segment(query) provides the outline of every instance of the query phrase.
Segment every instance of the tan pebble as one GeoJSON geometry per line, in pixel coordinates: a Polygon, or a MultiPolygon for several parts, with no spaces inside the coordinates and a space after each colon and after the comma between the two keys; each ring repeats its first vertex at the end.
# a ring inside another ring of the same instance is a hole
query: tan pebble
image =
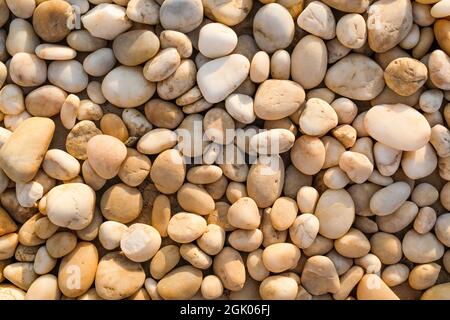
{"type": "Polygon", "coordinates": [[[180,255],[179,248],[174,245],[167,245],[169,246],[162,247],[154,256],[151,261],[150,266],[150,272],[153,278],[157,279],[161,279],[177,265],[180,259],[180,255]]]}
{"type": "Polygon", "coordinates": [[[145,274],[140,264],[130,261],[122,254],[118,252],[111,252],[102,257],[98,265],[95,278],[95,286],[97,294],[103,299],[112,300],[118,300],[131,296],[143,286],[145,279],[145,274]],[[123,281],[123,279],[127,279],[127,281],[123,281]]]}
{"type": "Polygon", "coordinates": [[[245,268],[244,263],[241,256],[239,252],[229,247],[225,247],[214,259],[213,264],[213,270],[215,274],[219,277],[223,284],[224,288],[233,291],[238,291],[242,289],[244,285],[246,279],[245,268]]]}
{"type": "Polygon", "coordinates": [[[122,163],[126,157],[126,146],[118,139],[108,135],[95,135],[88,142],[86,148],[87,157],[90,165],[98,175],[105,179],[109,179],[117,175],[118,172],[122,163]]]}
{"type": "Polygon", "coordinates": [[[121,183],[112,186],[102,195],[100,204],[101,212],[106,219],[123,223],[127,223],[132,221],[138,217],[143,207],[143,199],[142,195],[138,189],[126,185],[121,183]]]}
{"type": "Polygon", "coordinates": [[[358,300],[399,300],[399,298],[384,282],[378,275],[374,274],[365,274],[357,286],[357,296],[358,300]]]}
{"type": "Polygon", "coordinates": [[[160,280],[157,285],[157,291],[160,296],[166,300],[173,300],[188,299],[192,298],[195,294],[201,287],[203,277],[202,272],[198,269],[191,266],[182,266],[171,271],[160,280]]]}
{"type": "Polygon", "coordinates": [[[161,245],[161,237],[156,229],[148,225],[140,223],[135,223],[130,226],[127,230],[123,232],[120,242],[120,247],[123,253],[131,260],[137,262],[142,262],[150,260],[156,253],[159,249],[161,245]]]}
{"type": "Polygon", "coordinates": [[[302,286],[312,294],[317,295],[328,293],[336,293],[340,288],[340,284],[338,275],[332,261],[328,257],[318,255],[307,259],[302,274],[301,278],[302,286]]]}
{"type": "Polygon", "coordinates": [[[378,232],[373,235],[370,239],[371,248],[371,252],[376,255],[383,264],[396,264],[401,260],[402,256],[402,245],[399,239],[394,235],[382,232],[378,232]]]}

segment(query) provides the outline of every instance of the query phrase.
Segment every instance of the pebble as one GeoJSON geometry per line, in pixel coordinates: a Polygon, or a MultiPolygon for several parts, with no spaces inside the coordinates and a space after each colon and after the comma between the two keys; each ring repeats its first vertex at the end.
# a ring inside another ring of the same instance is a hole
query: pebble
{"type": "Polygon", "coordinates": [[[369,135],[378,141],[396,150],[411,151],[417,150],[425,146],[430,138],[431,132],[430,126],[424,117],[417,111],[413,108],[403,104],[394,104],[392,105],[380,105],[372,107],[367,113],[364,119],[364,125],[369,135]],[[382,130],[375,124],[383,118],[384,125],[382,130]],[[398,138],[398,131],[403,133],[401,140],[398,138]]]}
{"type": "Polygon", "coordinates": [[[334,38],[336,34],[336,24],[334,16],[330,8],[325,4],[321,2],[317,1],[311,1],[301,13],[298,17],[297,22],[298,26],[302,29],[312,34],[325,40],[330,40],[334,38]]]}
{"type": "Polygon", "coordinates": [[[213,60],[203,65],[197,72],[197,80],[199,88],[204,98],[211,103],[216,103],[225,100],[228,95],[232,93],[235,89],[239,87],[248,75],[250,68],[250,62],[244,56],[237,54],[233,54],[231,55],[213,60]]]}
{"type": "Polygon", "coordinates": [[[413,20],[411,1],[405,0],[397,1],[393,2],[388,0],[382,0],[370,5],[367,11],[368,15],[367,21],[368,37],[368,42],[371,49],[376,52],[385,52],[394,47],[404,39],[408,34],[412,26],[413,20]]]}
{"type": "Polygon", "coordinates": [[[199,50],[204,56],[208,58],[213,59],[225,56],[231,53],[235,48],[237,44],[238,40],[236,33],[230,28],[223,24],[219,23],[211,23],[204,26],[200,29],[198,44],[199,50]]]}
{"type": "Polygon", "coordinates": [[[319,219],[319,233],[324,236],[330,239],[338,239],[348,232],[354,220],[355,214],[355,210],[354,203],[350,195],[347,191],[342,189],[343,190],[327,190],[319,198],[314,214],[319,219]],[[340,221],[338,223],[334,221],[340,221]]]}
{"type": "Polygon", "coordinates": [[[295,30],[294,22],[287,9],[285,9],[282,5],[275,3],[269,3],[260,8],[255,15],[253,21],[253,32],[254,38],[259,48],[268,53],[272,53],[279,49],[285,49],[290,45],[294,37],[294,28],[295,30]]]}
{"type": "Polygon", "coordinates": [[[385,83],[383,77],[383,71],[377,63],[365,56],[353,53],[348,55],[340,60],[328,69],[324,80],[327,87],[334,92],[347,98],[359,100],[370,100],[378,96],[383,90],[385,83]]]}
{"type": "Polygon", "coordinates": [[[126,9],[116,4],[108,3],[100,3],[81,17],[81,21],[83,25],[89,32],[92,36],[107,40],[113,40],[118,35],[129,29],[133,25],[126,15],[126,9]]]}
{"type": "Polygon", "coordinates": [[[109,72],[104,78],[102,84],[102,93],[107,100],[114,105],[121,108],[133,108],[145,103],[147,101],[152,97],[156,90],[155,84],[150,82],[143,76],[141,67],[119,66],[109,72]]]}
{"type": "Polygon", "coordinates": [[[36,174],[41,164],[54,133],[55,126],[52,120],[47,118],[33,117],[22,122],[9,138],[3,145],[0,152],[0,166],[9,178],[17,182],[29,182],[36,174]]]}
{"type": "Polygon", "coordinates": [[[145,279],[145,273],[142,267],[139,263],[133,262],[127,259],[124,254],[117,252],[113,252],[107,254],[101,258],[96,271],[95,280],[95,285],[96,293],[102,298],[108,300],[117,300],[126,298],[131,296],[143,286],[145,279]],[[123,281],[123,279],[127,279],[127,281],[123,281]]]}
{"type": "MultiPolygon", "coordinates": [[[[305,89],[309,89],[317,87],[324,79],[327,71],[328,57],[327,49],[324,41],[320,38],[313,35],[307,35],[300,40],[295,47],[290,58],[290,70],[293,80],[300,84],[305,89]]],[[[289,74],[287,74],[287,78],[289,78],[289,74]]]]}

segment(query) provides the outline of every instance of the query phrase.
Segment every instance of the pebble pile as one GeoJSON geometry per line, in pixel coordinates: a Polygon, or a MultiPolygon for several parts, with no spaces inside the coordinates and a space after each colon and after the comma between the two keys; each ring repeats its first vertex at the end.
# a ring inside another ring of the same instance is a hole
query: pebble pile
{"type": "Polygon", "coordinates": [[[113,300],[206,299],[391,300],[450,299],[450,0],[18,0],[0,0],[0,300],[45,299],[113,300]]]}

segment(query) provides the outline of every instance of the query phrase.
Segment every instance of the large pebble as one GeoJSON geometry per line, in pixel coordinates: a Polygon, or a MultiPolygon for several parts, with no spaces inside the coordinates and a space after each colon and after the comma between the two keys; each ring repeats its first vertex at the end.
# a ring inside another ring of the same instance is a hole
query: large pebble
{"type": "Polygon", "coordinates": [[[340,284],[338,275],[335,267],[332,261],[328,257],[317,255],[308,259],[305,264],[301,276],[301,282],[303,287],[308,290],[311,294],[318,295],[329,293],[336,293],[340,288],[340,284]]]}
{"type": "Polygon", "coordinates": [[[0,151],[0,166],[9,178],[17,182],[28,182],[35,176],[40,166],[49,145],[52,139],[55,128],[53,121],[47,118],[34,117],[23,121],[3,145],[0,151]]]}
{"type": "Polygon", "coordinates": [[[435,235],[431,233],[420,234],[413,230],[409,230],[405,235],[402,242],[402,249],[405,256],[408,260],[414,263],[420,264],[425,263],[429,263],[435,261],[439,259],[443,256],[444,252],[444,247],[442,243],[438,241],[435,235]]]}
{"type": "Polygon", "coordinates": [[[328,190],[323,193],[319,199],[314,213],[319,220],[319,233],[324,236],[330,239],[337,239],[345,235],[349,230],[355,218],[355,208],[354,203],[350,195],[347,191],[342,189],[343,190],[328,190]]]}
{"type": "Polygon", "coordinates": [[[284,49],[290,45],[294,37],[294,28],[295,30],[294,22],[288,10],[279,4],[275,3],[269,3],[258,10],[253,20],[253,32],[255,40],[259,48],[268,53],[272,53],[279,49],[284,49]]]}
{"type": "Polygon", "coordinates": [[[203,19],[203,6],[201,0],[167,0],[162,3],[159,14],[160,16],[160,22],[164,29],[179,31],[185,33],[192,31],[200,25],[203,19]]]}
{"type": "Polygon", "coordinates": [[[334,16],[330,8],[325,4],[321,2],[317,1],[312,1],[301,13],[297,19],[297,23],[300,28],[314,35],[326,40],[330,40],[334,38],[336,34],[335,32],[336,24],[334,16]]]}
{"type": "Polygon", "coordinates": [[[225,247],[214,259],[213,266],[214,273],[219,277],[223,284],[224,288],[233,291],[238,291],[242,289],[244,285],[246,278],[245,266],[240,253],[234,249],[229,247],[225,247]]]}
{"type": "Polygon", "coordinates": [[[112,46],[115,56],[120,63],[127,66],[136,66],[145,62],[153,57],[159,51],[160,43],[158,37],[152,32],[148,30],[133,30],[121,34],[115,38],[112,46]]]}
{"type": "Polygon", "coordinates": [[[124,108],[133,108],[143,104],[152,97],[156,90],[156,85],[148,81],[143,75],[141,67],[137,67],[119,66],[108,73],[104,78],[102,84],[102,92],[106,99],[117,107],[124,108]]]}
{"type": "Polygon", "coordinates": [[[160,153],[154,161],[150,172],[150,176],[156,187],[160,192],[168,194],[175,193],[182,185],[184,181],[186,173],[186,169],[184,159],[179,151],[174,149],[170,149],[160,153]]]}
{"type": "Polygon", "coordinates": [[[368,42],[371,49],[376,52],[385,52],[394,47],[404,39],[408,34],[412,26],[413,21],[411,1],[407,0],[400,0],[396,1],[386,0],[380,0],[369,6],[367,24],[368,32],[368,42]]]}
{"type": "Polygon", "coordinates": [[[408,57],[404,57],[396,59],[389,63],[384,72],[384,78],[388,87],[400,96],[411,96],[423,86],[428,78],[428,73],[426,65],[419,61],[408,57]]]}
{"type": "Polygon", "coordinates": [[[86,148],[87,152],[87,156],[89,163],[95,172],[101,177],[105,179],[110,179],[118,174],[121,164],[125,160],[127,152],[125,145],[117,138],[107,135],[96,135],[89,140],[86,148]]]}
{"type": "Polygon", "coordinates": [[[240,0],[236,1],[234,0],[223,2],[215,0],[204,0],[202,1],[205,14],[206,16],[215,21],[217,21],[229,26],[233,26],[243,21],[251,11],[253,4],[253,0],[240,0]]]}
{"type": "Polygon", "coordinates": [[[384,88],[385,83],[383,76],[383,71],[379,65],[374,61],[367,57],[359,54],[350,54],[340,60],[331,67],[328,70],[325,77],[325,83],[328,88],[338,94],[352,99],[361,100],[371,100],[380,94],[384,88]]]}
{"type": "Polygon", "coordinates": [[[197,71],[197,79],[198,85],[203,96],[209,103],[216,103],[223,100],[244,82],[249,73],[250,67],[250,62],[245,56],[238,54],[233,54],[226,57],[219,58],[206,63],[197,71]]]}
{"type": "Polygon", "coordinates": [[[266,120],[278,120],[286,117],[298,110],[305,99],[305,93],[302,87],[293,81],[287,80],[278,80],[272,79],[265,81],[259,86],[254,99],[254,113],[260,118],[266,120]]]}
{"type": "Polygon", "coordinates": [[[299,123],[300,128],[304,134],[311,136],[321,136],[325,134],[330,130],[337,126],[338,122],[338,118],[336,113],[332,107],[325,101],[321,99],[317,98],[312,98],[307,101],[303,110],[300,116],[299,123]]]}
{"type": "Polygon", "coordinates": [[[125,8],[116,4],[108,3],[100,3],[81,17],[81,21],[83,25],[89,32],[92,36],[108,40],[113,40],[116,36],[130,28],[132,26],[132,22],[127,18],[125,8]]]}
{"type": "Polygon", "coordinates": [[[31,87],[38,86],[44,83],[46,79],[47,75],[47,67],[44,61],[39,58],[33,54],[22,52],[14,54],[10,62],[9,69],[9,73],[12,81],[17,84],[24,87],[31,87]]]}
{"type": "Polygon", "coordinates": [[[167,230],[169,237],[175,241],[179,243],[188,243],[198,239],[201,235],[207,231],[206,220],[202,217],[198,215],[184,212],[180,212],[172,216],[169,222],[167,230]]]}
{"type": "Polygon", "coordinates": [[[103,215],[106,219],[116,221],[123,223],[129,223],[138,217],[143,207],[143,199],[139,190],[128,186],[122,183],[120,183],[110,187],[102,196],[100,204],[100,208],[103,215]]]}
{"type": "Polygon", "coordinates": [[[95,278],[95,288],[98,295],[102,298],[108,300],[117,300],[126,298],[132,295],[143,286],[145,279],[145,272],[140,264],[130,261],[122,253],[114,252],[103,256],[98,265],[95,278]]]}
{"type": "Polygon", "coordinates": [[[364,127],[372,138],[396,150],[411,151],[417,150],[424,146],[429,141],[431,133],[431,128],[424,116],[413,108],[402,104],[394,104],[392,105],[380,105],[372,107],[366,114],[364,118],[364,127]],[[383,126],[378,125],[382,122],[383,126]]]}
{"type": "Polygon", "coordinates": [[[225,56],[231,53],[235,48],[237,44],[238,40],[236,33],[230,28],[220,23],[211,23],[202,27],[200,31],[199,36],[198,44],[199,50],[205,57],[213,59],[225,56]]]}
{"type": "Polygon", "coordinates": [[[323,40],[313,35],[307,35],[299,41],[292,52],[291,61],[291,71],[292,79],[300,84],[304,89],[310,89],[319,85],[323,80],[327,71],[328,63],[328,55],[326,46],[323,40]]]}
{"type": "Polygon", "coordinates": [[[166,275],[158,282],[157,286],[157,290],[159,295],[166,300],[184,300],[191,299],[197,292],[199,290],[202,283],[203,275],[200,270],[188,265],[189,266],[182,266],[173,270],[166,275]]]}
{"type": "Polygon", "coordinates": [[[46,201],[45,212],[52,223],[56,225],[74,230],[82,230],[90,224],[93,218],[94,213],[95,199],[96,199],[95,192],[87,185],[79,183],[72,183],[68,184],[63,184],[53,188],[46,196],[46,201]]]}
{"type": "Polygon", "coordinates": [[[59,287],[63,294],[68,297],[77,297],[87,292],[95,280],[95,276],[99,259],[97,249],[93,244],[86,242],[80,242],[71,253],[67,255],[63,258],[58,271],[58,281],[59,287]]]}

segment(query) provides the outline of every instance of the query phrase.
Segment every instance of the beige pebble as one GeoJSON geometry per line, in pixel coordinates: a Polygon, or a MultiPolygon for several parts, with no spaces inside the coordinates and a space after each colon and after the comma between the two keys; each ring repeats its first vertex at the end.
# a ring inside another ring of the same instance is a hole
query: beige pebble
{"type": "Polygon", "coordinates": [[[259,48],[268,53],[272,53],[279,49],[285,49],[292,42],[294,35],[294,22],[287,9],[280,5],[275,3],[270,3],[260,8],[253,18],[253,32],[255,40],[259,48]]]}
{"type": "Polygon", "coordinates": [[[298,18],[297,21],[298,26],[302,29],[317,36],[326,40],[330,40],[335,37],[336,33],[335,31],[336,27],[336,24],[334,16],[330,8],[325,4],[321,2],[317,1],[311,1],[301,13],[298,18]]]}
{"type": "Polygon", "coordinates": [[[36,279],[31,285],[26,293],[25,300],[59,300],[61,293],[58,287],[57,277],[53,275],[47,274],[48,275],[43,275],[36,279]]]}
{"type": "Polygon", "coordinates": [[[179,52],[180,57],[185,58],[189,58],[192,54],[192,44],[190,39],[183,33],[178,31],[170,30],[165,30],[160,33],[160,43],[162,49],[170,48],[174,48],[179,52]]]}
{"type": "Polygon", "coordinates": [[[354,203],[349,193],[344,190],[328,190],[323,193],[319,199],[314,213],[319,220],[320,224],[319,233],[324,236],[330,239],[336,239],[341,237],[348,232],[355,216],[355,210],[354,203]],[[338,223],[334,221],[340,221],[338,223]]]}
{"type": "Polygon", "coordinates": [[[218,277],[214,275],[209,275],[204,278],[203,279],[201,286],[201,293],[204,298],[210,300],[219,298],[223,293],[223,287],[222,283],[218,277]]]}
{"type": "Polygon", "coordinates": [[[336,293],[340,289],[340,285],[339,278],[333,263],[330,259],[324,256],[318,255],[317,256],[311,257],[305,263],[301,277],[301,281],[302,285],[306,290],[312,294],[317,295],[328,293],[336,293]]]}
{"type": "Polygon", "coordinates": [[[241,85],[248,75],[250,68],[250,62],[245,56],[238,54],[234,54],[213,60],[203,65],[197,72],[197,82],[204,98],[211,103],[216,103],[222,101],[238,87],[241,85]]]}
{"type": "Polygon", "coordinates": [[[446,75],[450,69],[450,58],[444,51],[440,50],[435,50],[430,54],[428,62],[429,76],[432,83],[438,88],[444,90],[450,90],[450,83],[446,75]]]}
{"type": "Polygon", "coordinates": [[[3,276],[13,284],[21,289],[27,291],[30,287],[33,282],[38,278],[38,275],[34,272],[33,267],[33,263],[23,262],[16,262],[8,265],[4,268],[3,272],[3,276]]]}
{"type": "Polygon", "coordinates": [[[325,160],[326,153],[325,146],[319,138],[304,135],[296,140],[290,152],[290,156],[293,164],[298,170],[304,174],[311,175],[317,174],[322,168],[324,164],[325,160]]]}
{"type": "Polygon", "coordinates": [[[130,28],[132,24],[126,15],[126,9],[116,4],[104,3],[100,3],[81,17],[81,21],[83,25],[94,37],[98,37],[107,40],[112,40],[119,34],[130,28]]]}
{"type": "Polygon", "coordinates": [[[77,93],[82,91],[87,88],[88,82],[88,76],[84,70],[82,64],[75,60],[69,60],[65,61],[54,61],[49,64],[48,69],[48,80],[53,84],[68,92],[73,93],[77,93]]]}
{"type": "Polygon", "coordinates": [[[101,244],[105,249],[109,250],[113,250],[119,247],[120,243],[123,233],[127,230],[127,226],[119,222],[113,221],[105,221],[100,225],[98,237],[101,244]]]}
{"type": "Polygon", "coordinates": [[[313,215],[308,213],[304,213],[296,218],[294,222],[289,229],[289,232],[292,242],[302,249],[310,247],[313,243],[317,236],[319,229],[319,220],[313,215]]]}
{"type": "Polygon", "coordinates": [[[394,235],[387,233],[381,232],[377,232],[370,238],[371,248],[371,252],[378,257],[380,261],[384,264],[396,264],[401,260],[402,256],[402,245],[399,239],[394,235]]]}
{"type": "Polygon", "coordinates": [[[89,163],[95,172],[101,177],[105,179],[109,179],[117,175],[120,169],[121,164],[125,160],[127,151],[125,145],[117,138],[107,135],[96,135],[89,139],[86,148],[87,156],[89,163]]]}
{"type": "Polygon", "coordinates": [[[424,290],[434,286],[438,278],[440,270],[441,270],[441,266],[435,263],[428,263],[424,264],[418,265],[411,270],[408,280],[409,284],[413,289],[418,290],[424,290]]]}
{"type": "Polygon", "coordinates": [[[75,298],[87,292],[93,283],[95,278],[99,256],[96,248],[93,244],[85,242],[80,242],[71,253],[67,255],[63,258],[59,268],[58,279],[59,288],[65,296],[75,298]],[[71,281],[74,274],[78,270],[80,277],[75,285],[75,287],[71,281]]]}
{"type": "Polygon", "coordinates": [[[150,266],[150,272],[153,278],[157,279],[161,279],[177,265],[180,259],[180,251],[178,247],[174,245],[167,245],[169,246],[162,247],[154,256],[151,261],[150,266]]]}
{"type": "Polygon", "coordinates": [[[145,279],[145,274],[140,264],[130,261],[122,254],[118,252],[111,252],[102,257],[98,265],[95,277],[95,286],[97,294],[103,299],[112,300],[117,300],[126,298],[132,295],[143,286],[145,279]],[[123,279],[127,279],[127,281],[123,281],[123,279]]]}
{"type": "Polygon", "coordinates": [[[15,233],[9,233],[11,234],[4,235],[0,237],[0,257],[4,260],[8,259],[14,256],[15,250],[17,246],[19,241],[18,239],[18,235],[15,233]]]}
{"type": "Polygon", "coordinates": [[[103,193],[100,204],[100,208],[103,215],[106,219],[124,223],[129,223],[138,217],[143,207],[143,199],[142,195],[138,189],[126,185],[121,183],[112,186],[103,193]]]}
{"type": "Polygon", "coordinates": [[[40,40],[36,34],[31,23],[24,19],[16,18],[11,21],[8,32],[5,45],[7,50],[10,55],[15,55],[16,53],[23,52],[31,54],[35,52],[35,48],[40,44],[40,40]]]}
{"type": "Polygon", "coordinates": [[[375,193],[370,200],[370,209],[375,215],[384,216],[391,214],[396,210],[410,197],[411,189],[407,183],[403,182],[396,182],[383,188],[375,193]]]}
{"type": "Polygon", "coordinates": [[[325,77],[325,83],[328,88],[336,93],[348,98],[359,100],[371,100],[380,94],[384,87],[383,71],[378,64],[369,58],[359,54],[350,54],[339,61],[330,68],[329,68],[325,77]],[[364,70],[364,72],[357,72],[357,70],[364,70]],[[356,71],[357,75],[353,77],[356,71]]]}
{"type": "Polygon", "coordinates": [[[450,287],[447,282],[442,284],[436,285],[430,288],[426,291],[425,291],[421,297],[421,300],[447,300],[449,296],[449,289],[450,287]]]}
{"type": "Polygon", "coordinates": [[[271,57],[270,64],[270,74],[273,79],[286,80],[290,79],[291,69],[291,58],[289,54],[286,50],[281,49],[274,52],[271,57]]]}
{"type": "Polygon", "coordinates": [[[154,228],[145,224],[136,223],[131,225],[128,229],[123,232],[120,242],[120,247],[123,253],[131,260],[137,262],[142,262],[150,260],[156,253],[159,249],[161,245],[161,238],[157,230],[154,228]]]}
{"type": "Polygon", "coordinates": [[[284,276],[278,275],[274,275],[264,279],[259,288],[259,293],[263,300],[295,300],[298,292],[298,287],[296,282],[291,278],[284,276]]]}
{"type": "Polygon", "coordinates": [[[220,23],[209,23],[200,29],[198,44],[199,50],[205,57],[213,59],[225,56],[231,53],[235,48],[237,44],[238,40],[236,33],[232,29],[225,25],[220,23]]]}
{"type": "Polygon", "coordinates": [[[244,263],[241,256],[239,252],[229,247],[225,247],[219,254],[215,256],[213,263],[213,270],[215,274],[220,278],[224,287],[225,288],[232,291],[238,291],[242,289],[244,285],[246,278],[245,268],[244,263]]]}
{"type": "Polygon", "coordinates": [[[44,83],[47,77],[47,67],[44,61],[37,57],[36,55],[24,52],[15,53],[10,62],[9,69],[9,73],[13,82],[21,86],[26,87],[31,87],[38,86],[44,83]]]}
{"type": "Polygon", "coordinates": [[[102,92],[105,98],[111,103],[120,108],[131,108],[136,107],[146,102],[152,97],[156,90],[156,85],[145,79],[142,73],[142,68],[140,67],[119,66],[109,72],[102,81],[102,92]]]}
{"type": "Polygon", "coordinates": [[[409,230],[405,235],[402,242],[403,253],[407,259],[415,263],[427,263],[435,261],[439,259],[443,256],[444,252],[444,247],[440,241],[431,233],[420,234],[413,230],[409,230]]]}
{"type": "Polygon", "coordinates": [[[167,232],[170,238],[177,242],[182,243],[188,243],[198,239],[201,235],[207,231],[206,220],[202,217],[198,215],[190,213],[183,212],[179,212],[171,217],[167,228],[167,232]]]}
{"type": "Polygon", "coordinates": [[[259,86],[254,99],[254,110],[257,117],[266,120],[278,120],[290,115],[296,111],[305,100],[305,94],[303,88],[295,82],[288,80],[275,80],[271,79],[265,81],[259,86]],[[273,105],[277,105],[277,108],[273,108],[273,105]]]}
{"type": "Polygon", "coordinates": [[[126,9],[126,14],[128,18],[136,22],[140,23],[153,25],[158,24],[159,20],[159,12],[160,6],[153,0],[133,0],[129,1],[126,9]]]}
{"type": "Polygon", "coordinates": [[[45,60],[70,60],[76,57],[76,51],[69,47],[61,45],[51,44],[40,44],[35,48],[35,52],[38,57],[45,60]]]}
{"type": "Polygon", "coordinates": [[[399,300],[399,298],[384,282],[378,275],[374,274],[365,274],[357,286],[357,296],[358,300],[399,300]]]}
{"type": "Polygon", "coordinates": [[[10,115],[16,115],[22,113],[25,109],[25,102],[23,93],[22,89],[18,86],[14,84],[6,84],[0,91],[0,111],[5,114],[10,115]]]}

